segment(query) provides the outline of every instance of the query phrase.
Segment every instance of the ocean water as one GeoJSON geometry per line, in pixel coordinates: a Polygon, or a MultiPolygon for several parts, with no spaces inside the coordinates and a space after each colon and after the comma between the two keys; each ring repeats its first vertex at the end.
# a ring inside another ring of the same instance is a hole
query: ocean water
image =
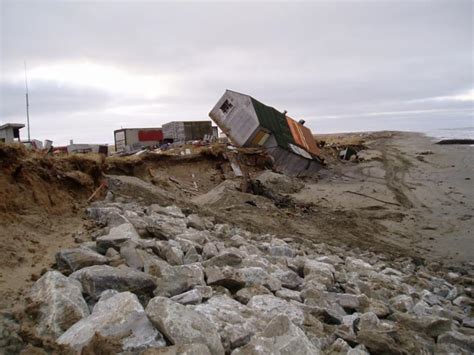
{"type": "Polygon", "coordinates": [[[453,128],[439,128],[421,131],[426,135],[433,138],[433,140],[452,139],[474,139],[474,126],[469,127],[453,128]]]}

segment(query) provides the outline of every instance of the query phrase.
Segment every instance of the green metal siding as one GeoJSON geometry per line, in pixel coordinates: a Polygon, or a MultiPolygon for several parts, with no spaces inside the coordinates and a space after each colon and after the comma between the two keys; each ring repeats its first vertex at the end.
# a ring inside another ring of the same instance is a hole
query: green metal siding
{"type": "Polygon", "coordinates": [[[286,119],[285,115],[272,107],[267,106],[251,97],[253,106],[257,115],[260,125],[274,134],[276,140],[278,145],[279,146],[285,149],[288,149],[288,144],[296,144],[292,135],[286,119]]]}

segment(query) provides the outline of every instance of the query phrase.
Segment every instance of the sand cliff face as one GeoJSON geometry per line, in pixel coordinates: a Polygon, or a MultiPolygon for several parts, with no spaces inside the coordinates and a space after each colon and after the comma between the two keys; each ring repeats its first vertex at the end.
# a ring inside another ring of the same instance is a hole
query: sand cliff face
{"type": "MultiPolygon", "coordinates": [[[[443,351],[469,348],[469,336],[473,265],[469,263],[472,252],[472,197],[469,147],[435,147],[422,135],[386,133],[365,135],[350,143],[358,149],[359,159],[341,163],[336,157],[342,138],[336,146],[329,141],[323,152],[329,165],[316,180],[294,179],[265,171],[256,190],[243,185],[221,154],[208,152],[188,158],[156,157],[99,160],[85,157],[54,158],[30,155],[23,151],[1,151],[1,192],[2,284],[2,305],[9,308],[17,297],[19,305],[25,296],[36,299],[22,325],[21,340],[12,335],[18,332],[16,320],[4,321],[12,336],[1,340],[19,350],[27,342],[66,351],[62,346],[80,346],[63,341],[56,345],[55,337],[38,328],[42,314],[49,314],[51,306],[59,317],[52,324],[66,334],[77,319],[62,319],[60,314],[82,314],[82,322],[100,331],[97,337],[86,338],[77,324],[63,339],[81,339],[84,350],[115,352],[128,346],[138,352],[149,346],[191,342],[190,349],[172,351],[202,351],[203,339],[215,339],[206,348],[214,354],[222,350],[247,354],[262,346],[272,353],[287,347],[299,353],[346,352],[357,345],[359,351],[384,352],[443,351]],[[55,298],[55,280],[76,291],[78,282],[92,315],[66,311],[60,298],[55,298]],[[189,313],[176,304],[190,305],[190,319],[209,321],[214,325],[200,335],[163,315],[164,310],[183,317],[189,313]],[[126,329],[112,335],[103,331],[121,319],[120,307],[129,307],[138,323],[127,323],[126,329]],[[162,334],[159,342],[123,338],[123,334],[137,332],[143,325],[149,334],[162,334]],[[106,179],[109,191],[103,190],[86,215],[87,198],[106,179]],[[30,292],[32,282],[54,267],[67,276],[51,275],[30,292]],[[115,319],[91,308],[100,300],[105,308],[115,309],[115,319]],[[30,294],[39,290],[59,302],[41,302],[41,297],[30,294]],[[113,292],[101,297],[103,284],[113,292]],[[414,334],[424,341],[415,345],[414,334]],[[155,295],[154,307],[146,306],[155,295]],[[127,177],[109,175],[125,173],[127,177]]],[[[251,179],[256,181],[268,163],[252,153],[241,157],[240,163],[251,179]]]]}

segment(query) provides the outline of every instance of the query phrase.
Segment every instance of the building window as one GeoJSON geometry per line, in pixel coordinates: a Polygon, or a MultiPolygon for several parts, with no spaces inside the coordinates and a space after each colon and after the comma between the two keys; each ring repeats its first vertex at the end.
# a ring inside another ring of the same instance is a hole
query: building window
{"type": "Polygon", "coordinates": [[[223,113],[227,113],[233,106],[228,100],[224,100],[226,101],[221,105],[220,109],[223,113]]]}

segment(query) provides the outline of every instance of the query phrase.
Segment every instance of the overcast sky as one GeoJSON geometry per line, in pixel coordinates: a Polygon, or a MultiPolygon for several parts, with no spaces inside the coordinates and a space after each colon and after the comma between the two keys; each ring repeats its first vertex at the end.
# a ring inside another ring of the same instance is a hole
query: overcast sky
{"type": "Polygon", "coordinates": [[[245,93],[298,119],[304,118],[315,133],[320,132],[391,129],[425,131],[435,128],[473,127],[474,80],[473,71],[473,2],[469,0],[391,1],[231,2],[95,1],[41,1],[1,0],[1,73],[0,122],[26,122],[25,103],[24,60],[27,60],[32,138],[49,138],[62,145],[72,139],[76,142],[113,142],[113,131],[122,127],[154,127],[171,120],[208,120],[208,113],[227,88],[245,93]]]}

